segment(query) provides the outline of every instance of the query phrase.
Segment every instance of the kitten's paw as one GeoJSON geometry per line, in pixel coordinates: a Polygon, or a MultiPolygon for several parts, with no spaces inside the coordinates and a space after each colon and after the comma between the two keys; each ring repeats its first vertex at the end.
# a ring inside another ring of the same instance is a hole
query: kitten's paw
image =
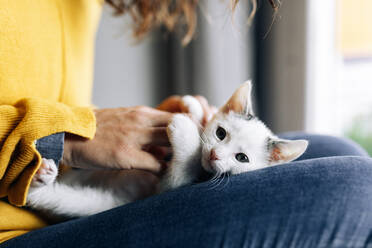
{"type": "Polygon", "coordinates": [[[188,112],[197,122],[201,123],[204,115],[204,112],[202,107],[200,103],[195,97],[189,95],[185,95],[187,96],[182,97],[182,101],[184,106],[187,108],[188,112]]]}
{"type": "Polygon", "coordinates": [[[31,187],[34,188],[40,187],[54,182],[56,178],[58,173],[58,169],[55,163],[52,159],[44,159],[43,157],[40,167],[34,176],[32,180],[31,187]]]}
{"type": "Polygon", "coordinates": [[[173,116],[173,117],[167,129],[169,139],[174,151],[174,155],[180,154],[184,154],[189,155],[188,153],[190,149],[193,150],[194,148],[199,146],[200,139],[198,126],[185,114],[177,114],[173,116]]]}
{"type": "Polygon", "coordinates": [[[175,114],[172,118],[170,124],[169,124],[167,129],[171,144],[174,145],[177,143],[182,142],[186,142],[188,135],[196,129],[196,125],[187,115],[183,114],[175,114]]]}

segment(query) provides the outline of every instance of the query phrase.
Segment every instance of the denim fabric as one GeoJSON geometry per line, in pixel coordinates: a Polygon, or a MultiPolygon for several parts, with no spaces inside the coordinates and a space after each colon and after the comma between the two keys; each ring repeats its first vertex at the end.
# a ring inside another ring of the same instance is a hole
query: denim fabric
{"type": "MultiPolygon", "coordinates": [[[[218,185],[213,185],[209,182],[184,187],[92,216],[73,220],[34,231],[6,242],[0,247],[162,247],[282,247],[286,248],[319,247],[372,247],[372,160],[354,143],[341,139],[324,136],[311,136],[305,136],[311,140],[310,146],[304,160],[221,179],[218,185]],[[335,157],[323,157],[326,153],[335,157]],[[341,156],[345,154],[354,156],[341,156]]],[[[302,136],[304,134],[293,134],[292,138],[302,136]]]]}
{"type": "Polygon", "coordinates": [[[53,159],[57,166],[58,166],[61,159],[62,159],[64,147],[64,141],[65,133],[61,132],[44,137],[36,141],[36,148],[43,158],[49,159],[53,159]]]}

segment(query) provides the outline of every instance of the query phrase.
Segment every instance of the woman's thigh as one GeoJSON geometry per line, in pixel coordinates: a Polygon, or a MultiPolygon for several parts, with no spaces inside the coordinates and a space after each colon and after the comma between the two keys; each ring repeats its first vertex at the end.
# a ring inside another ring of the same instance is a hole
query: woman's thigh
{"type": "Polygon", "coordinates": [[[309,134],[301,132],[289,132],[278,135],[282,138],[291,139],[305,139],[309,141],[309,145],[306,151],[298,160],[301,160],[315,158],[337,156],[368,156],[367,152],[359,145],[352,141],[348,139],[339,137],[332,136],[322,135],[309,134]]]}
{"type": "Polygon", "coordinates": [[[300,161],[234,176],[220,180],[218,185],[213,185],[209,182],[185,187],[89,217],[77,219],[34,231],[6,242],[3,247],[182,247],[331,247],[363,247],[372,241],[370,235],[372,228],[372,160],[364,157],[334,157],[300,161]]]}

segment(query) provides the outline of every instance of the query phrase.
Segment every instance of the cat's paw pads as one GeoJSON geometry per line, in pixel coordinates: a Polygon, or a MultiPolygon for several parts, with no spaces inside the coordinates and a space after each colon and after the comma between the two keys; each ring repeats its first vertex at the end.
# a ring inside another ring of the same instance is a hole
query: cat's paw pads
{"type": "Polygon", "coordinates": [[[204,115],[204,112],[202,107],[200,103],[195,97],[188,95],[182,97],[182,102],[184,106],[188,111],[187,111],[197,122],[201,123],[204,115]]]}
{"type": "Polygon", "coordinates": [[[32,180],[31,187],[40,187],[54,182],[56,178],[58,173],[58,169],[55,163],[52,159],[44,159],[43,157],[40,167],[34,176],[32,180]]]}

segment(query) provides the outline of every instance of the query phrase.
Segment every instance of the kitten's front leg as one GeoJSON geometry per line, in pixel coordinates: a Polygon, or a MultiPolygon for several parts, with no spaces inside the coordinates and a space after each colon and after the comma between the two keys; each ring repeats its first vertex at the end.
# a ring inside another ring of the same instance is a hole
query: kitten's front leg
{"type": "Polygon", "coordinates": [[[168,127],[168,134],[173,150],[173,156],[170,167],[164,176],[160,184],[159,190],[160,192],[190,183],[199,176],[201,169],[200,163],[201,149],[201,145],[198,126],[187,116],[183,114],[176,114],[172,119],[168,127]]]}

